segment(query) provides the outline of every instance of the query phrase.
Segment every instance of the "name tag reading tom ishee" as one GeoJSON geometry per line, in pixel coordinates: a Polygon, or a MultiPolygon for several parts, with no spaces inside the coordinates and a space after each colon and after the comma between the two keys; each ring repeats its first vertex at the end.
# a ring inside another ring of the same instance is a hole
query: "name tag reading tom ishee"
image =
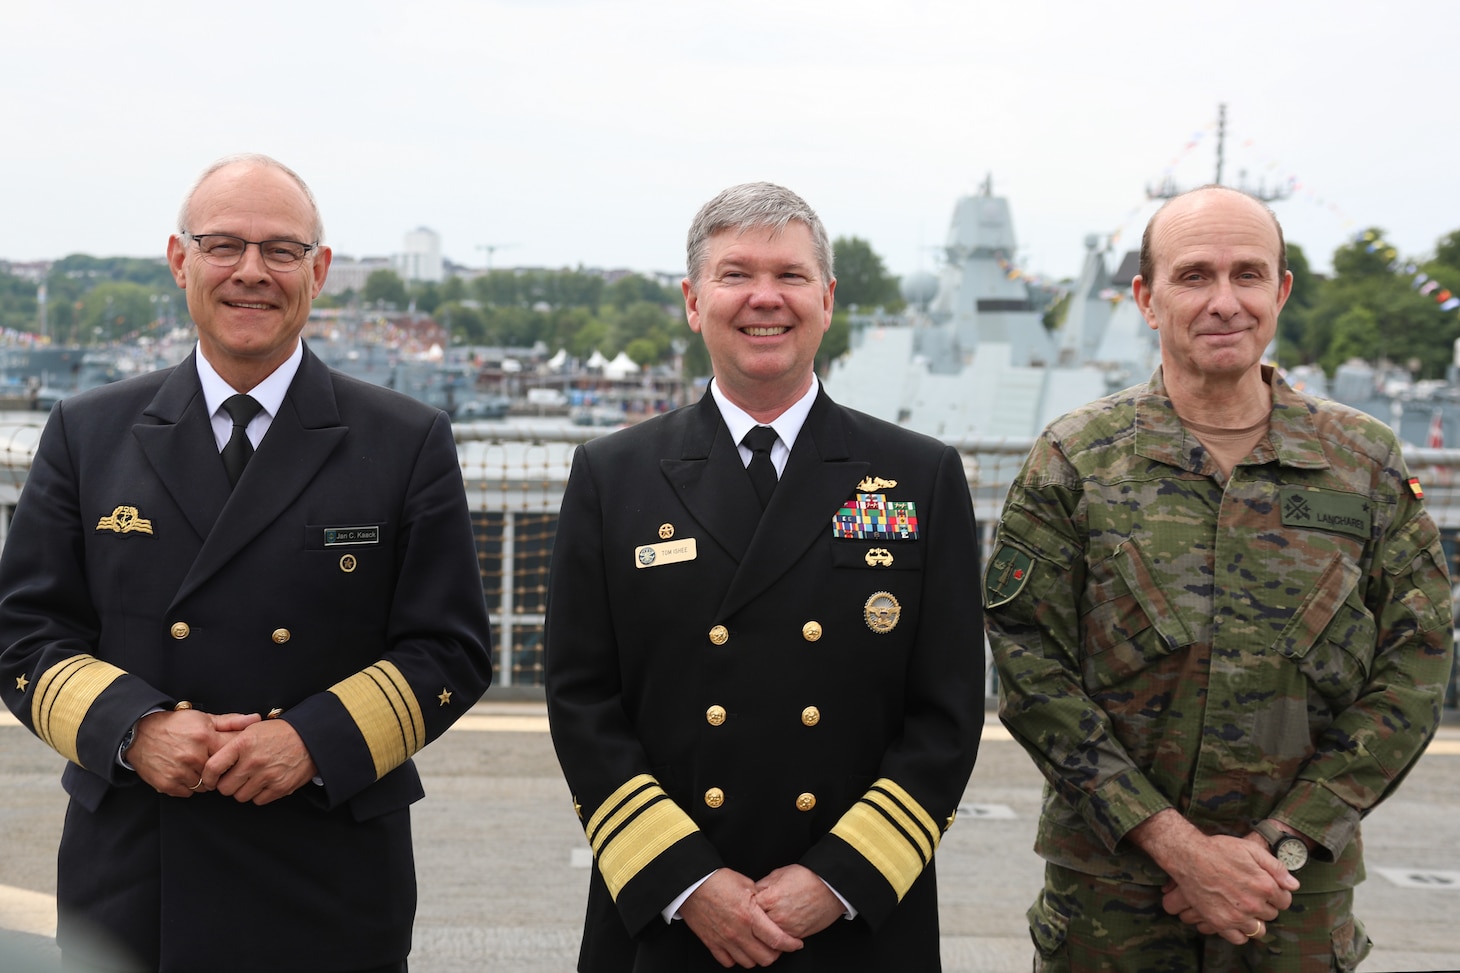
{"type": "Polygon", "coordinates": [[[380,543],[380,526],[365,526],[324,528],[324,547],[367,545],[375,545],[380,543]]]}
{"type": "Polygon", "coordinates": [[[634,550],[635,568],[647,568],[693,560],[697,557],[696,538],[686,538],[681,540],[677,540],[641,546],[634,550]]]}

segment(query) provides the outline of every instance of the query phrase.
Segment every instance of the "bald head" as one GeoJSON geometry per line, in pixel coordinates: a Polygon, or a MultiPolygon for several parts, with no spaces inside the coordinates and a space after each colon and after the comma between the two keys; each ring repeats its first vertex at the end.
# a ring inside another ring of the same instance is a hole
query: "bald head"
{"type": "Polygon", "coordinates": [[[317,243],[323,242],[324,231],[317,201],[306,183],[295,171],[272,157],[258,153],[245,153],[227,156],[216,160],[201,173],[187,192],[178,215],[178,232],[199,232],[193,224],[193,201],[199,190],[211,177],[226,169],[235,168],[246,169],[253,168],[272,169],[288,177],[300,190],[312,215],[313,229],[311,239],[300,242],[317,243]]]}
{"type": "Polygon", "coordinates": [[[1170,199],[1152,216],[1143,233],[1139,257],[1139,274],[1148,284],[1153,281],[1158,257],[1154,241],[1159,232],[1159,225],[1171,216],[1184,215],[1211,201],[1211,194],[1224,194],[1223,198],[1236,197],[1257,211],[1264,213],[1271,223],[1276,235],[1276,261],[1279,279],[1285,277],[1288,269],[1283,232],[1281,226],[1272,210],[1253,196],[1230,187],[1213,184],[1188,191],[1170,199]]]}

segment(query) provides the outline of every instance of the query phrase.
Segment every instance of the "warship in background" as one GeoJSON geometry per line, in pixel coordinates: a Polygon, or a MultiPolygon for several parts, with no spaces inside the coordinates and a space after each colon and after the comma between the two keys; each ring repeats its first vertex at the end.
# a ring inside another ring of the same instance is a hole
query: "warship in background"
{"type": "MultiPolygon", "coordinates": [[[[853,314],[849,353],[833,362],[823,383],[837,402],[949,442],[1034,439],[1051,420],[1083,404],[1148,379],[1159,365],[1159,341],[1131,298],[1131,282],[1138,272],[1138,249],[1125,252],[1116,261],[1109,242],[1096,235],[1086,236],[1082,270],[1068,290],[1068,312],[1063,326],[1053,333],[1043,326],[1043,312],[1053,298],[1014,266],[1017,243],[1008,199],[995,195],[987,178],[979,193],[957,200],[943,250],[944,264],[939,276],[917,275],[903,282],[909,309],[900,315],[853,314]]],[[[1331,381],[1317,366],[1300,366],[1283,373],[1293,387],[1353,406],[1389,423],[1404,444],[1435,449],[1460,445],[1460,343],[1446,381],[1416,381],[1401,366],[1352,361],[1339,367],[1331,381]]]]}
{"type": "Polygon", "coordinates": [[[1009,201],[994,194],[990,177],[978,194],[958,199],[943,250],[945,262],[932,294],[927,281],[913,278],[905,289],[910,309],[902,315],[853,315],[849,352],[833,363],[825,380],[827,391],[840,403],[950,442],[978,439],[1028,439],[1037,436],[1049,421],[1082,404],[1147,378],[1159,360],[1157,339],[1128,296],[1137,256],[1131,252],[1113,268],[1107,265],[1108,249],[1090,235],[1080,276],[1069,292],[1069,308],[1063,328],[1051,333],[1042,321],[1052,296],[1018,272],[1013,263],[1017,248],[1009,201]]]}

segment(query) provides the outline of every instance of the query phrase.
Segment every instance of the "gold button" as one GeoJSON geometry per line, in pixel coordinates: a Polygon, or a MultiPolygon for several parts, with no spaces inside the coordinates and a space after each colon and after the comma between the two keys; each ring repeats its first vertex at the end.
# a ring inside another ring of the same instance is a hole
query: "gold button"
{"type": "Polygon", "coordinates": [[[185,622],[178,621],[171,625],[170,632],[173,638],[180,640],[187,638],[190,634],[190,626],[185,622]]]}
{"type": "Polygon", "coordinates": [[[815,807],[816,801],[815,795],[809,792],[804,792],[797,797],[796,803],[797,809],[804,812],[812,810],[815,807]]]}
{"type": "Polygon", "coordinates": [[[808,727],[816,726],[819,722],[821,717],[819,710],[816,706],[809,706],[802,710],[801,720],[804,725],[808,727]]]}
{"type": "Polygon", "coordinates": [[[708,723],[713,726],[720,726],[725,722],[726,716],[726,711],[722,706],[716,705],[712,705],[706,712],[706,718],[708,723]]]}
{"type": "Polygon", "coordinates": [[[705,792],[704,799],[707,806],[713,809],[721,807],[724,802],[724,793],[719,787],[712,787],[705,792]]]}
{"type": "Polygon", "coordinates": [[[173,710],[177,712],[191,710],[194,708],[192,703],[187,700],[180,700],[174,705],[173,710]]]}
{"type": "Polygon", "coordinates": [[[273,631],[272,636],[272,640],[277,644],[283,644],[288,642],[291,638],[291,634],[289,630],[284,628],[280,628],[273,631]]]}
{"type": "Polygon", "coordinates": [[[820,639],[822,632],[822,627],[817,621],[809,621],[803,625],[802,631],[803,637],[807,642],[814,642],[820,639]]]}
{"type": "Polygon", "coordinates": [[[728,629],[722,625],[715,625],[709,632],[709,637],[712,643],[716,645],[724,645],[728,640],[729,636],[728,629]]]}

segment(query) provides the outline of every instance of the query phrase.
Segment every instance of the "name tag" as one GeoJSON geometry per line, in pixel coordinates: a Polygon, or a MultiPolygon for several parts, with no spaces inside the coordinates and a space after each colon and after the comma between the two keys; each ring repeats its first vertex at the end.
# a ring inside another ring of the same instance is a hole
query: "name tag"
{"type": "Polygon", "coordinates": [[[1370,501],[1365,496],[1322,490],[1308,490],[1297,488],[1283,488],[1280,492],[1281,515],[1283,526],[1323,530],[1368,539],[1372,532],[1372,510],[1370,501]]]}
{"type": "Polygon", "coordinates": [[[324,528],[324,547],[364,545],[380,544],[380,530],[378,526],[369,526],[324,528]]]}
{"type": "Polygon", "coordinates": [[[697,556],[696,540],[692,538],[641,546],[634,551],[635,566],[639,569],[694,560],[697,556]]]}

